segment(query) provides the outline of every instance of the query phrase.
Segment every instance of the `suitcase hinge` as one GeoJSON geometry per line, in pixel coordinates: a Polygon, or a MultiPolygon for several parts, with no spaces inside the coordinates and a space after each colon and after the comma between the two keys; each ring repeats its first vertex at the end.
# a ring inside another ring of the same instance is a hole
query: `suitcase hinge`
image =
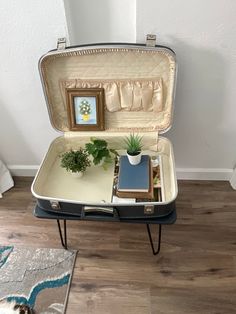
{"type": "Polygon", "coordinates": [[[154,205],[145,205],[144,208],[144,214],[154,214],[154,205]]]}
{"type": "Polygon", "coordinates": [[[57,43],[57,50],[62,50],[66,49],[66,38],[64,37],[62,38],[58,38],[57,43]]]}
{"type": "Polygon", "coordinates": [[[156,43],[156,35],[151,34],[147,34],[146,39],[146,46],[151,47],[155,47],[156,43]]]}
{"type": "Polygon", "coordinates": [[[51,201],[50,202],[52,209],[57,210],[61,209],[60,204],[58,201],[53,201],[55,200],[51,201]]]}

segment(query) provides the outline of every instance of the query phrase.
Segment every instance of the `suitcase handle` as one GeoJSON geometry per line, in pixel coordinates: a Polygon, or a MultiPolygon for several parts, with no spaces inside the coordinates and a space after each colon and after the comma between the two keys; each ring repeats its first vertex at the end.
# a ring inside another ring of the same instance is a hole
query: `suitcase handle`
{"type": "Polygon", "coordinates": [[[117,209],[114,207],[104,207],[88,206],[84,206],[82,209],[81,214],[81,218],[85,218],[83,219],[89,218],[98,217],[98,216],[102,218],[108,218],[114,220],[119,220],[119,217],[117,209]]]}

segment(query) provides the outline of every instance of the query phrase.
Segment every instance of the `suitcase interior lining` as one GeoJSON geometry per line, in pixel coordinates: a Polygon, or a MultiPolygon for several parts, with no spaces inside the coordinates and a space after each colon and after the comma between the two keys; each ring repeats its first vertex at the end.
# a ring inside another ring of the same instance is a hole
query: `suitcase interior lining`
{"type": "Polygon", "coordinates": [[[61,80],[59,84],[60,84],[61,95],[65,104],[66,104],[66,89],[83,88],[103,88],[105,95],[105,110],[109,112],[128,111],[128,112],[133,111],[151,112],[155,113],[163,111],[163,97],[162,78],[153,78],[148,80],[146,79],[139,79],[134,80],[130,79],[117,80],[83,80],[79,79],[67,80],[61,80]]]}
{"type": "MultiPolygon", "coordinates": [[[[114,173],[114,166],[112,165],[106,170],[98,166],[93,166],[89,168],[82,178],[76,178],[74,177],[64,169],[60,167],[60,155],[61,153],[70,149],[77,149],[84,146],[84,143],[89,141],[88,135],[77,137],[59,137],[52,143],[36,177],[32,189],[36,197],[46,199],[44,198],[63,200],[66,202],[74,202],[91,204],[104,203],[110,203],[111,201],[114,173]]],[[[153,150],[146,150],[142,151],[151,155],[161,154],[162,158],[162,163],[164,176],[163,183],[165,198],[165,202],[168,203],[175,199],[177,192],[172,149],[171,145],[168,139],[164,138],[159,138],[157,145],[157,151],[153,150]]],[[[106,135],[106,139],[109,143],[109,147],[114,147],[119,148],[116,144],[121,142],[121,137],[110,136],[106,135]]],[[[152,143],[149,136],[148,136],[150,144],[154,144],[154,138],[152,143]]],[[[118,150],[122,154],[126,152],[118,150]]]]}
{"type": "MultiPolygon", "coordinates": [[[[129,82],[131,78],[133,82],[144,80],[153,82],[153,93],[155,93],[155,82],[161,81],[162,88],[161,95],[163,102],[161,111],[156,112],[143,110],[139,111],[120,111],[111,112],[105,109],[105,129],[109,131],[114,131],[121,130],[126,131],[131,129],[142,131],[159,131],[163,132],[168,129],[172,122],[172,108],[176,67],[175,56],[171,51],[161,48],[150,49],[142,48],[112,48],[92,49],[87,49],[50,54],[42,58],[40,66],[42,79],[47,99],[51,121],[55,128],[62,131],[69,131],[69,126],[67,114],[67,107],[65,99],[65,87],[73,87],[80,82],[96,81],[98,83],[107,80],[117,82],[121,80],[129,82]]],[[[146,93],[144,88],[143,93],[146,93]]]]}

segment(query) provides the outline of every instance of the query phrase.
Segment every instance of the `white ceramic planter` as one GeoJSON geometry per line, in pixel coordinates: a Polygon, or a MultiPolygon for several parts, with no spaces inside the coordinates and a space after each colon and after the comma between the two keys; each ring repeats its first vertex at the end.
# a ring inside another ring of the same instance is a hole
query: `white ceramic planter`
{"type": "Polygon", "coordinates": [[[141,161],[141,151],[139,154],[134,156],[130,155],[127,153],[127,156],[129,161],[131,165],[138,165],[141,161]]]}
{"type": "Polygon", "coordinates": [[[83,176],[83,172],[70,172],[73,177],[77,178],[81,178],[83,176]]]}

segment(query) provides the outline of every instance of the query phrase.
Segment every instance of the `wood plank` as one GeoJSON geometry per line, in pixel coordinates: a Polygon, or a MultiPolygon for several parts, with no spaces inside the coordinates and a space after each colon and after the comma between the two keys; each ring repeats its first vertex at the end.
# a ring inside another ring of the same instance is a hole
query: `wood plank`
{"type": "MultiPolygon", "coordinates": [[[[70,248],[79,250],[72,282],[67,312],[72,314],[83,313],[99,314],[122,313],[136,314],[157,313],[169,314],[218,313],[225,314],[234,312],[236,307],[236,191],[232,190],[228,182],[204,181],[179,181],[179,194],[177,200],[177,220],[175,224],[170,226],[163,226],[163,241],[160,256],[152,256],[145,225],[131,225],[133,224],[69,221],[68,226],[69,237],[68,242],[70,248]]],[[[21,246],[42,247],[61,247],[55,221],[40,220],[34,217],[32,213],[35,201],[31,194],[30,189],[32,178],[15,178],[15,187],[6,193],[0,201],[0,244],[5,245],[9,244],[21,246]]],[[[156,234],[154,225],[152,229],[156,234]]]]}

